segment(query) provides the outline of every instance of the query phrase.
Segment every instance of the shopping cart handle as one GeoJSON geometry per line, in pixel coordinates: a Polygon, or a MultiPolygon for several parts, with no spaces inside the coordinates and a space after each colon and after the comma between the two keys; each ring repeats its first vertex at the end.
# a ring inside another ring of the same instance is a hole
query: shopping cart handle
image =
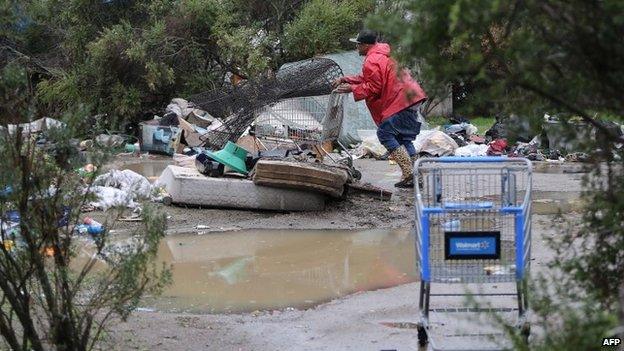
{"type": "Polygon", "coordinates": [[[492,162],[506,162],[510,161],[525,160],[522,158],[515,158],[504,156],[476,156],[470,157],[448,156],[443,157],[427,159],[422,159],[425,161],[443,162],[452,163],[457,163],[455,162],[464,163],[492,162]]]}
{"type": "Polygon", "coordinates": [[[492,202],[479,202],[467,203],[463,203],[445,202],[447,203],[443,203],[442,207],[445,209],[456,210],[473,210],[486,209],[490,209],[494,207],[494,203],[492,202]]]}
{"type": "MultiPolygon", "coordinates": [[[[447,203],[442,205],[442,207],[422,207],[422,214],[433,214],[444,213],[449,210],[479,210],[490,209],[494,207],[492,203],[479,203],[467,204],[447,203]]],[[[527,209],[523,206],[515,207],[509,206],[511,207],[504,207],[500,208],[500,212],[507,214],[521,214],[527,209]]]]}

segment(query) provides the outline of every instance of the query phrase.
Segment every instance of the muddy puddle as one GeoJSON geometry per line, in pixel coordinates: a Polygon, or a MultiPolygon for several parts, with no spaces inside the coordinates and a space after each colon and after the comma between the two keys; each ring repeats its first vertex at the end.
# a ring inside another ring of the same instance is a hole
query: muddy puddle
{"type": "Polygon", "coordinates": [[[222,313],[309,307],[352,293],[394,286],[416,280],[413,236],[406,230],[372,230],[352,231],[308,230],[288,231],[249,230],[245,231],[205,234],[176,235],[164,239],[159,250],[159,258],[172,266],[173,284],[159,298],[147,298],[142,305],[162,311],[201,313],[222,313]]]}
{"type": "Polygon", "coordinates": [[[538,192],[533,192],[532,197],[532,214],[551,215],[555,215],[561,213],[563,214],[573,212],[577,212],[582,209],[583,205],[579,192],[557,192],[542,191],[538,192]]]}
{"type": "Polygon", "coordinates": [[[587,171],[585,164],[581,163],[567,162],[563,163],[555,162],[533,162],[533,172],[537,173],[556,174],[573,174],[586,173],[587,171]]]}
{"type": "Polygon", "coordinates": [[[158,179],[167,166],[173,164],[173,159],[157,159],[155,160],[147,160],[139,162],[133,163],[129,163],[124,165],[119,169],[128,169],[140,174],[146,177],[152,183],[158,179]]]}

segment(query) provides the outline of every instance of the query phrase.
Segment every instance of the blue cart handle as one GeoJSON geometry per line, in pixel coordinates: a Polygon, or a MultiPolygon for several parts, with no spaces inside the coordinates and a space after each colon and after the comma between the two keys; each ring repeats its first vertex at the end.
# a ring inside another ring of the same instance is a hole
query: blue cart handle
{"type": "Polygon", "coordinates": [[[427,158],[422,159],[424,163],[428,161],[433,162],[456,163],[479,163],[502,162],[510,162],[517,161],[526,162],[525,158],[512,157],[500,156],[480,156],[470,157],[448,156],[443,157],[427,159],[427,158]]]}

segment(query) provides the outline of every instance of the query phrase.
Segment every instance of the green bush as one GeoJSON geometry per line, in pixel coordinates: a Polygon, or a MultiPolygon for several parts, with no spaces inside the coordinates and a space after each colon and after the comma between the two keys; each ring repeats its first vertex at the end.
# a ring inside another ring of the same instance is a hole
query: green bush
{"type": "Polygon", "coordinates": [[[294,59],[302,59],[329,52],[333,52],[345,48],[354,48],[353,44],[349,45],[347,39],[354,36],[361,28],[363,16],[374,9],[374,1],[358,1],[312,0],[301,10],[296,19],[286,26],[283,41],[287,56],[294,59]]]}
{"type": "Polygon", "coordinates": [[[9,43],[10,51],[2,49],[2,53],[28,60],[33,67],[33,87],[41,104],[40,113],[56,116],[76,104],[87,106],[92,114],[106,115],[109,126],[115,129],[128,122],[135,123],[161,111],[171,98],[188,96],[222,86],[229,72],[248,78],[270,74],[288,60],[297,60],[354,46],[345,40],[357,32],[365,15],[374,7],[374,0],[313,0],[294,3],[286,0],[254,1],[232,0],[164,0],[95,2],[88,0],[30,0],[18,2],[8,0],[0,3],[0,40],[9,43]]]}

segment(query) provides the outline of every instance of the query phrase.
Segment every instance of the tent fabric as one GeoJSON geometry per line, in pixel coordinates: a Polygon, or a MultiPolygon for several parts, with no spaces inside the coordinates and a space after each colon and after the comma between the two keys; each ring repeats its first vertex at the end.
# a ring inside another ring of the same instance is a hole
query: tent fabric
{"type": "MultiPolygon", "coordinates": [[[[339,140],[343,145],[347,145],[356,144],[362,141],[357,132],[358,129],[363,130],[369,129],[376,130],[377,128],[364,102],[365,101],[355,102],[351,94],[343,100],[344,112],[344,116],[341,134],[339,140]]],[[[346,52],[336,53],[323,56],[336,62],[342,70],[344,75],[352,75],[361,74],[364,57],[359,55],[356,51],[348,51],[346,52]]],[[[325,96],[324,106],[328,105],[328,100],[325,96]]]]}

